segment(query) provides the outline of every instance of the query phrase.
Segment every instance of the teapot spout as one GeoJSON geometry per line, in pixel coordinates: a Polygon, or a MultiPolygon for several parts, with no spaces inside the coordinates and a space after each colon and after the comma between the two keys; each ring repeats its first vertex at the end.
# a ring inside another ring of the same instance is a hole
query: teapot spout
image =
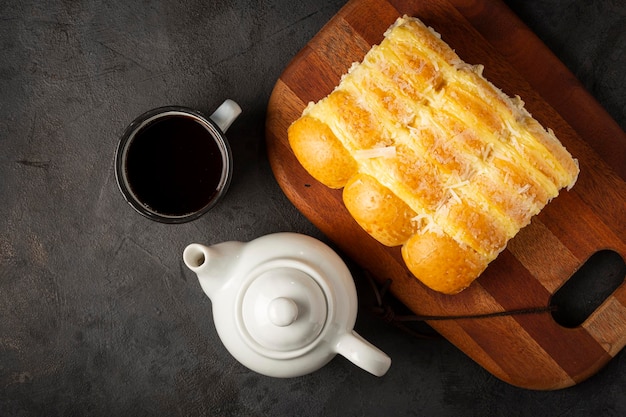
{"type": "Polygon", "coordinates": [[[183,252],[183,260],[186,266],[192,271],[197,274],[199,281],[203,290],[209,298],[213,299],[213,297],[230,277],[230,269],[232,264],[232,260],[236,257],[236,253],[240,242],[227,242],[216,245],[210,247],[195,243],[188,245],[183,252]]]}

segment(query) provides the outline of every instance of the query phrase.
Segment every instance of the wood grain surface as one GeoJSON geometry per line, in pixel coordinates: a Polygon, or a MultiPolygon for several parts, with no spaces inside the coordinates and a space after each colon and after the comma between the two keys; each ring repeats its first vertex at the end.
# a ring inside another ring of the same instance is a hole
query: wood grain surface
{"type": "MultiPolygon", "coordinates": [[[[418,315],[464,315],[496,312],[550,305],[551,296],[597,251],[610,249],[626,259],[626,135],[558,60],[507,7],[498,1],[476,0],[427,0],[416,2],[396,0],[352,0],[294,57],[277,82],[269,102],[266,126],[268,154],[276,179],[287,196],[300,211],[350,257],[380,280],[392,279],[391,292],[418,315]],[[429,290],[410,274],[402,261],[399,248],[384,247],[373,239],[354,222],[341,201],[341,190],[331,190],[310,177],[294,157],[287,140],[287,128],[300,114],[308,101],[317,101],[330,93],[353,62],[360,61],[371,46],[380,42],[386,29],[402,14],[416,16],[438,31],[466,62],[485,64],[485,76],[509,95],[519,94],[531,113],[545,126],[552,128],[571,153],[580,160],[581,174],[572,191],[564,191],[524,228],[472,286],[458,295],[448,296],[429,290]]],[[[501,316],[492,318],[431,321],[431,326],[495,376],[511,384],[529,389],[548,390],[571,386],[591,376],[620,351],[626,343],[626,286],[622,283],[582,325],[570,329],[557,324],[550,313],[501,316]]]]}

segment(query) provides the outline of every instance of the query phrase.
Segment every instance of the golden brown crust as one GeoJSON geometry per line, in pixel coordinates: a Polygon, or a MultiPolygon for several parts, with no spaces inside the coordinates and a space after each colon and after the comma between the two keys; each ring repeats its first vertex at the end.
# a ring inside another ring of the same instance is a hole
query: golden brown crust
{"type": "Polygon", "coordinates": [[[353,176],[346,185],[343,191],[343,200],[346,207],[355,220],[373,237],[386,246],[397,246],[403,244],[417,230],[412,219],[417,215],[411,208],[377,180],[369,175],[360,173],[353,176]]]}
{"type": "Polygon", "coordinates": [[[343,197],[346,207],[362,228],[383,244],[390,246],[402,245],[402,253],[408,269],[431,289],[450,294],[466,288],[506,246],[507,242],[563,188],[572,186],[578,175],[577,163],[550,130],[546,130],[526,111],[520,97],[510,98],[482,76],[482,67],[467,64],[432,30],[417,19],[405,17],[399,19],[387,32],[381,44],[372,48],[361,63],[353,66],[333,92],[319,102],[310,104],[289,130],[289,141],[298,159],[313,177],[332,188],[344,188],[343,197]]]}
{"type": "Polygon", "coordinates": [[[357,172],[357,165],[355,160],[336,137],[326,124],[316,119],[304,116],[290,126],[288,133],[290,145],[299,161],[312,176],[330,188],[342,188],[351,177],[357,172]]]}
{"type": "Polygon", "coordinates": [[[468,287],[475,278],[486,268],[488,260],[470,248],[462,245],[453,239],[446,235],[428,232],[422,235],[416,233],[402,246],[402,255],[409,270],[426,285],[432,289],[447,294],[455,294],[468,287]]]}

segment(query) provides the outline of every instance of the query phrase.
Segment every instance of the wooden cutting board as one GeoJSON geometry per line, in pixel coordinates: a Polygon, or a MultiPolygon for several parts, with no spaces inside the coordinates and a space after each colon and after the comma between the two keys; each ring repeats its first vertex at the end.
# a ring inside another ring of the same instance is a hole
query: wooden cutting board
{"type": "MultiPolygon", "coordinates": [[[[344,252],[381,281],[392,279],[391,292],[415,313],[422,315],[469,315],[549,305],[552,295],[597,251],[609,249],[626,258],[626,135],[570,73],[506,6],[495,0],[423,0],[419,1],[375,0],[352,0],[338,12],[290,63],[277,82],[269,102],[266,127],[268,154],[277,182],[294,205],[344,252]],[[341,201],[341,190],[328,189],[309,176],[294,157],[287,141],[287,128],[300,114],[308,101],[317,101],[330,93],[353,62],[360,61],[371,46],[380,42],[386,29],[402,14],[414,15],[436,29],[467,63],[484,63],[486,77],[510,95],[520,94],[531,113],[545,126],[552,128],[571,153],[580,160],[581,173],[578,182],[570,192],[563,191],[509,243],[508,247],[471,287],[457,295],[447,296],[429,290],[410,274],[402,261],[399,248],[387,248],[372,239],[354,222],[341,201]]],[[[594,374],[626,345],[626,285],[622,283],[582,325],[570,329],[557,324],[550,313],[429,322],[432,327],[498,378],[519,387],[546,390],[571,386],[594,374]]]]}

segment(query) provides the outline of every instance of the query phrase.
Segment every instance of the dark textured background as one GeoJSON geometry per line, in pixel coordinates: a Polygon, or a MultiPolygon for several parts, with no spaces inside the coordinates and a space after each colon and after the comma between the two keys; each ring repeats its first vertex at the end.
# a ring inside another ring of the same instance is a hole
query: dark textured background
{"type": "MultiPolygon", "coordinates": [[[[572,388],[554,392],[535,392],[513,387],[493,377],[445,340],[417,340],[361,310],[356,330],[392,356],[393,366],[384,378],[375,378],[339,357],[312,375],[286,380],[268,378],[248,371],[228,354],[215,333],[209,299],[204,296],[194,275],[183,267],[180,254],[188,243],[251,239],[271,232],[294,231],[325,239],[285,198],[273,178],[264,149],[264,113],[273,84],[289,61],[342,5],[343,1],[242,0],[234,1],[2,0],[0,10],[0,416],[118,416],[270,416],[277,415],[312,416],[557,416],[626,416],[626,361],[623,351],[594,377],[572,388]],[[224,201],[207,216],[188,224],[173,226],[151,222],[136,214],[123,200],[114,182],[113,157],[119,135],[136,115],[155,106],[182,104],[209,113],[227,97],[237,100],[245,111],[229,132],[236,164],[232,186],[224,201]]],[[[626,6],[622,0],[509,0],[510,6],[577,76],[621,126],[626,129],[626,6]]]]}

